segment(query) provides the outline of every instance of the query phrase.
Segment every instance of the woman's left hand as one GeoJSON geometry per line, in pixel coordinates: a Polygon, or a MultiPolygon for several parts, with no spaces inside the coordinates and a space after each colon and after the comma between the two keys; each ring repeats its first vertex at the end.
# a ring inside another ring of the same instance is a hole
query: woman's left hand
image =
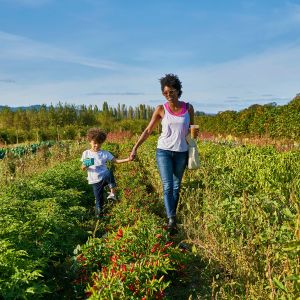
{"type": "MultiPolygon", "coordinates": [[[[200,131],[200,129],[198,128],[194,128],[193,130],[195,138],[199,137],[200,131]]],[[[189,128],[189,134],[192,135],[191,132],[191,128],[189,128]]]]}

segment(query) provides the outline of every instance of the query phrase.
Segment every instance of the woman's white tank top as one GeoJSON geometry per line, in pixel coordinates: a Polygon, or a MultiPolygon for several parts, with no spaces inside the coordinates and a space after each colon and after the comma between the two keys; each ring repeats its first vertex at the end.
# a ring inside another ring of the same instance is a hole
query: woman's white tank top
{"type": "Polygon", "coordinates": [[[164,116],[161,122],[162,126],[162,132],[158,140],[157,148],[167,150],[179,152],[183,152],[188,151],[188,145],[186,139],[189,130],[190,118],[189,113],[187,108],[183,114],[178,115],[172,114],[167,108],[165,103],[164,108],[165,112],[164,116]]]}

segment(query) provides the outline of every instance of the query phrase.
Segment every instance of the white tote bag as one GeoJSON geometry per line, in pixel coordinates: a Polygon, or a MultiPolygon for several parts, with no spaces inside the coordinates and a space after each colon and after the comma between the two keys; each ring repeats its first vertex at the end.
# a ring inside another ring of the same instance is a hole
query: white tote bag
{"type": "Polygon", "coordinates": [[[191,138],[189,134],[186,138],[188,145],[188,169],[198,169],[200,166],[200,160],[197,145],[194,139],[191,138]]]}

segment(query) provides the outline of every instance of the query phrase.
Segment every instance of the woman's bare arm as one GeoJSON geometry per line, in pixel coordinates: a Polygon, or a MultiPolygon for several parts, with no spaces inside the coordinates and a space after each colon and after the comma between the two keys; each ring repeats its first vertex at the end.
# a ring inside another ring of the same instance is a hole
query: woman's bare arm
{"type": "Polygon", "coordinates": [[[162,105],[158,105],[160,106],[157,106],[147,127],[146,128],[140,136],[138,140],[134,146],[130,155],[130,159],[134,159],[134,158],[136,154],[137,150],[142,143],[149,137],[155,127],[159,122],[162,119],[164,110],[162,105]]]}
{"type": "Polygon", "coordinates": [[[188,112],[189,110],[190,120],[190,125],[194,125],[194,109],[192,105],[190,104],[189,103],[188,112]]]}

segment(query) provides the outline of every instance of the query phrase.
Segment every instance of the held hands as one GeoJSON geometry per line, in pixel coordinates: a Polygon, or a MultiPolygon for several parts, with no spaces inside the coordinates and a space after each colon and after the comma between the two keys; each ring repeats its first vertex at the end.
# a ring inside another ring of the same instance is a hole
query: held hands
{"type": "Polygon", "coordinates": [[[137,152],[135,149],[133,149],[130,154],[129,159],[131,161],[135,159],[137,152]]]}

